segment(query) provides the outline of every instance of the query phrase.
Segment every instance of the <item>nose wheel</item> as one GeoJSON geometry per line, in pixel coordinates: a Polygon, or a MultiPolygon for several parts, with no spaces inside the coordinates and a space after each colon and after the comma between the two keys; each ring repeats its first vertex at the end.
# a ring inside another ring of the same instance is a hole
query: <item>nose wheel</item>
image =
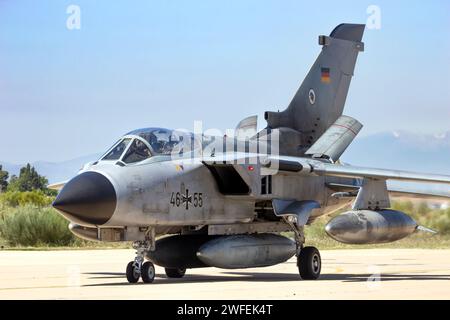
{"type": "Polygon", "coordinates": [[[127,266],[126,269],[126,276],[129,283],[137,283],[139,280],[141,273],[141,271],[135,266],[135,262],[134,261],[130,261],[127,266]]]}
{"type": "Polygon", "coordinates": [[[129,283],[137,283],[142,276],[143,283],[151,283],[154,281],[155,275],[155,268],[153,264],[149,261],[146,262],[142,264],[142,265],[139,270],[139,267],[135,265],[135,261],[132,261],[128,263],[126,270],[126,276],[129,283]]]}
{"type": "Polygon", "coordinates": [[[141,276],[144,283],[151,283],[154,281],[155,275],[155,268],[152,262],[148,261],[144,263],[141,268],[141,276]]]}
{"type": "Polygon", "coordinates": [[[134,241],[133,246],[136,250],[136,255],[135,260],[128,263],[126,270],[126,276],[129,283],[137,283],[141,277],[144,283],[153,283],[155,276],[155,268],[152,262],[148,261],[144,262],[145,253],[154,248],[154,242],[147,241],[134,241]]]}

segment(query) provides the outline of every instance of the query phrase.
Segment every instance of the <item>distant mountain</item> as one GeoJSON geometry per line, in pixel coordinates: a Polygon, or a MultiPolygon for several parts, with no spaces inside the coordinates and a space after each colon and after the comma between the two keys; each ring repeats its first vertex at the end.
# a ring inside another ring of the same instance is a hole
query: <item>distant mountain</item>
{"type": "MultiPolygon", "coordinates": [[[[68,179],[74,176],[81,168],[84,164],[88,162],[97,160],[102,154],[92,154],[67,161],[57,162],[37,161],[30,164],[35,167],[35,168],[39,174],[45,176],[49,181],[49,183],[53,183],[63,181],[68,179]]],[[[25,164],[13,164],[5,162],[0,160],[0,162],[3,166],[3,170],[8,171],[10,176],[19,174],[20,170],[25,164]]]]}
{"type": "Polygon", "coordinates": [[[385,132],[358,138],[351,144],[342,157],[343,161],[355,165],[404,170],[450,175],[450,131],[440,135],[427,135],[401,131],[397,132],[385,132]]]}
{"type": "MultiPolygon", "coordinates": [[[[342,160],[353,165],[374,167],[379,168],[394,169],[425,172],[424,173],[450,174],[450,132],[439,135],[426,135],[399,131],[401,132],[385,132],[358,138],[353,142],[343,155],[342,160]]],[[[53,162],[39,161],[32,164],[40,174],[46,176],[50,183],[62,181],[74,176],[85,163],[98,159],[102,154],[93,154],[62,162],[53,162]]],[[[3,162],[0,159],[0,164],[11,174],[18,174],[20,169],[23,165],[12,164],[3,162]]],[[[448,186],[440,186],[439,189],[445,188],[448,191],[448,186]]]]}

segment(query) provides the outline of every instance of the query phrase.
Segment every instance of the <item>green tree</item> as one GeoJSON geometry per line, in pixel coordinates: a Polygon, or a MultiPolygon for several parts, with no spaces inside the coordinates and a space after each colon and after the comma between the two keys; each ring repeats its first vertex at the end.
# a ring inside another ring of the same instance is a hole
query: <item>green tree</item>
{"type": "Polygon", "coordinates": [[[11,177],[8,188],[8,191],[17,191],[24,192],[28,191],[37,190],[47,191],[47,187],[48,181],[44,176],[40,176],[35,169],[35,168],[28,163],[26,166],[20,169],[20,173],[18,177],[14,175],[11,177]]]}
{"type": "Polygon", "coordinates": [[[0,165],[0,192],[2,192],[6,190],[8,186],[8,179],[9,175],[7,171],[2,170],[2,165],[0,165]]]}

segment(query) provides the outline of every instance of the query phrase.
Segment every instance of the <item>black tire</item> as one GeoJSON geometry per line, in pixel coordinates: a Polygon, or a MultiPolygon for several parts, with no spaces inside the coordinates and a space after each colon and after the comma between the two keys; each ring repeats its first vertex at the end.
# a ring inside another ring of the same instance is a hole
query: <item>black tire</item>
{"type": "Polygon", "coordinates": [[[319,278],[321,270],[321,259],[320,254],[318,249],[314,247],[305,247],[301,249],[301,250],[299,255],[297,259],[297,263],[300,275],[302,279],[307,280],[315,280],[319,278]]]}
{"type": "Polygon", "coordinates": [[[180,268],[165,268],[165,272],[168,278],[181,278],[185,275],[186,269],[180,268]]]}
{"type": "Polygon", "coordinates": [[[130,261],[132,262],[129,262],[126,268],[126,276],[129,283],[135,283],[139,281],[140,275],[139,271],[134,267],[134,261],[130,261]]]}
{"type": "Polygon", "coordinates": [[[152,262],[148,261],[144,263],[141,268],[141,276],[144,283],[151,283],[154,281],[155,275],[155,268],[152,262]]]}

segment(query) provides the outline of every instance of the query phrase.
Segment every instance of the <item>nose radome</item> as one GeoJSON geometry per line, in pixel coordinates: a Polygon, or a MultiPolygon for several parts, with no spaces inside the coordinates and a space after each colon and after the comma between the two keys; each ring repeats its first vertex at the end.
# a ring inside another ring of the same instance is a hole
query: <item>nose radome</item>
{"type": "Polygon", "coordinates": [[[71,221],[83,225],[102,225],[108,221],[112,216],[115,210],[117,201],[116,193],[114,187],[108,178],[101,174],[96,172],[85,172],[76,176],[65,185],[56,198],[52,205],[64,216],[71,221]]]}

